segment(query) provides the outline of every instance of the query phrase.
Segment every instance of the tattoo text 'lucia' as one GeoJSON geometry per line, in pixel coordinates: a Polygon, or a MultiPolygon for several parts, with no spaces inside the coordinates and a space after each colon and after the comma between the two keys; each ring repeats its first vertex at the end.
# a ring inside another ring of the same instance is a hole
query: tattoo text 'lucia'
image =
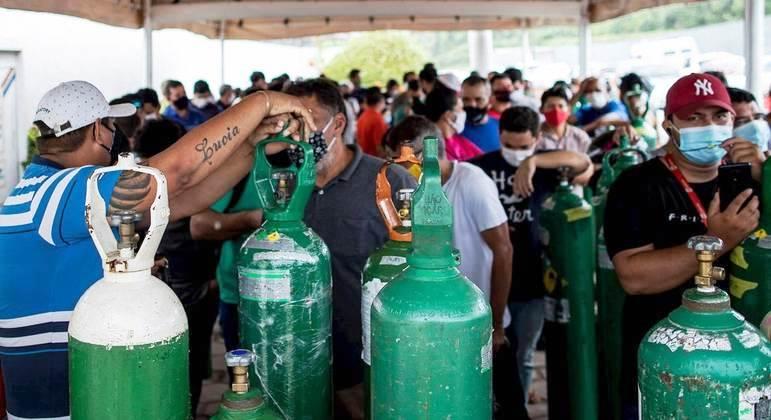
{"type": "Polygon", "coordinates": [[[213,155],[223,148],[240,133],[240,129],[236,126],[231,129],[230,127],[227,128],[227,132],[221,138],[211,143],[208,138],[204,138],[201,142],[195,145],[195,150],[202,154],[202,162],[208,162],[211,166],[213,155]]]}

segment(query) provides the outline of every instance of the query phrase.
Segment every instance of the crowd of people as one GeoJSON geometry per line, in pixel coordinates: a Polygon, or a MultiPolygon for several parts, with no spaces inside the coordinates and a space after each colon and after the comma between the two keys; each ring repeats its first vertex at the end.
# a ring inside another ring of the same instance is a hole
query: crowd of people
{"type": "MultiPolygon", "coordinates": [[[[195,82],[191,96],[180,81],[166,80],[159,92],[147,87],[109,102],[88,82],[68,82],[51,89],[40,102],[34,122],[40,131],[37,155],[0,210],[0,301],[0,364],[7,387],[9,413],[20,418],[58,418],[68,415],[66,332],[70,314],[82,293],[101,276],[101,266],[83,218],[86,180],[96,167],[113,164],[120,152],[131,151],[144,163],[163,170],[168,181],[172,217],[157,255],[154,272],[174,290],[187,311],[190,333],[191,407],[197,408],[202,382],[209,372],[211,335],[218,318],[227,350],[238,348],[238,279],[235,262],[242,239],[261,225],[263,218],[249,174],[255,144],[281,132],[299,139],[313,131],[321,133],[327,145],[317,161],[316,187],[305,211],[305,221],[326,243],[332,255],[334,380],[337,418],[362,418],[364,408],[360,277],[367,257],[387,240],[388,235],[375,201],[375,179],[385,159],[398,156],[402,145],[410,145],[420,157],[425,136],[440,137],[440,163],[443,188],[454,209],[454,245],[462,256],[459,270],[488,296],[493,313],[494,388],[497,418],[527,418],[526,402],[540,398],[531,391],[533,360],[545,317],[539,214],[542,204],[560,182],[559,168],[568,167],[573,185],[592,186],[602,154],[619,145],[623,137],[653,158],[624,173],[610,191],[604,224],[608,251],[629,298],[624,317],[624,404],[626,419],[637,418],[636,349],[644,333],[679,304],[680,294],[698,267],[685,243],[690,236],[708,233],[725,241],[724,256],[755,228],[759,217],[757,196],[742,208],[749,191],[722,208],[717,193],[717,168],[723,160],[750,162],[757,181],[771,138],[767,117],[751,93],[725,85],[719,74],[695,74],[681,78],[670,88],[662,122],[648,101],[653,87],[644,77],[631,73],[617,81],[591,77],[581,80],[559,81],[538,95],[516,67],[482,76],[475,71],[462,80],[430,64],[382,86],[363,87],[361,70],[352,70],[347,80],[336,82],[324,77],[297,81],[284,74],[268,82],[262,72],[254,72],[246,89],[222,85],[216,98],[205,81],[195,82]],[[207,152],[207,139],[232,137],[215,152],[207,152]],[[657,135],[660,124],[668,136],[657,135]],[[46,264],[30,264],[31,257],[46,264]]],[[[99,189],[112,208],[147,212],[156,186],[148,176],[123,175],[100,178],[99,189]]],[[[396,164],[387,173],[393,192],[416,186],[418,179],[396,164]]]]}

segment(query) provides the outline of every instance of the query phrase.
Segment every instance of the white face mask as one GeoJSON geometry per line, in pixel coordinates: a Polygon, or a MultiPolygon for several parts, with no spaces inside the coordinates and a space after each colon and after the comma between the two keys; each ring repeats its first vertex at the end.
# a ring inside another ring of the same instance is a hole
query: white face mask
{"type": "Polygon", "coordinates": [[[506,147],[502,147],[501,152],[504,159],[509,165],[516,167],[520,166],[522,162],[534,154],[534,147],[529,149],[523,150],[514,150],[506,147]]]}
{"type": "Polygon", "coordinates": [[[594,92],[594,93],[587,95],[590,103],[593,108],[597,109],[601,109],[606,106],[608,102],[608,98],[606,93],[602,92],[594,92]]]}
{"type": "Polygon", "coordinates": [[[768,149],[768,145],[771,140],[771,129],[769,129],[769,125],[765,120],[759,119],[744,124],[734,129],[734,135],[748,140],[754,144],[760,147],[761,151],[766,152],[768,149]]]}
{"type": "Polygon", "coordinates": [[[208,104],[213,102],[213,98],[211,97],[195,97],[190,100],[190,101],[194,106],[198,108],[202,108],[206,106],[208,104]]]}
{"type": "Polygon", "coordinates": [[[453,127],[456,132],[456,133],[460,133],[464,130],[465,126],[466,119],[466,115],[465,111],[458,111],[454,113],[455,115],[455,119],[452,123],[453,127]]]}

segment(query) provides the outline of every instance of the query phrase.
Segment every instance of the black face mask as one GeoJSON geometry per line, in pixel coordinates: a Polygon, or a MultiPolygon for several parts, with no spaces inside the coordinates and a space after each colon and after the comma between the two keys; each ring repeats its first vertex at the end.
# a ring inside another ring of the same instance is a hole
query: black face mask
{"type": "Polygon", "coordinates": [[[511,97],[512,92],[508,91],[496,91],[492,93],[497,102],[507,103],[511,101],[510,95],[511,97]]]}
{"type": "Polygon", "coordinates": [[[469,106],[463,108],[466,113],[467,119],[470,123],[474,125],[478,125],[482,123],[487,114],[487,108],[481,108],[469,106]]]}
{"type": "Polygon", "coordinates": [[[420,89],[419,81],[417,80],[410,80],[408,83],[408,89],[411,91],[416,91],[420,89]]]}
{"type": "Polygon", "coordinates": [[[173,106],[178,110],[187,109],[189,104],[189,98],[185,96],[184,96],[177,99],[173,102],[173,106]]]}
{"type": "Polygon", "coordinates": [[[97,143],[110,155],[111,163],[109,164],[113,165],[117,163],[120,154],[130,152],[130,145],[127,137],[123,134],[121,130],[116,128],[113,135],[113,140],[112,147],[109,148],[103,144],[97,143]]]}

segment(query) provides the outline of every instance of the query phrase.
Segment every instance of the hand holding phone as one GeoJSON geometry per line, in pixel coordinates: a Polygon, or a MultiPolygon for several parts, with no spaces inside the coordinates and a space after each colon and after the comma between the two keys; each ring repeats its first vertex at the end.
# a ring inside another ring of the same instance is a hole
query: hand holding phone
{"type": "Polygon", "coordinates": [[[742,209],[752,197],[758,195],[755,186],[752,176],[751,163],[732,163],[723,165],[718,168],[718,185],[720,197],[720,208],[721,212],[725,210],[737,196],[747,189],[753,189],[753,194],[742,204],[742,209]]]}

